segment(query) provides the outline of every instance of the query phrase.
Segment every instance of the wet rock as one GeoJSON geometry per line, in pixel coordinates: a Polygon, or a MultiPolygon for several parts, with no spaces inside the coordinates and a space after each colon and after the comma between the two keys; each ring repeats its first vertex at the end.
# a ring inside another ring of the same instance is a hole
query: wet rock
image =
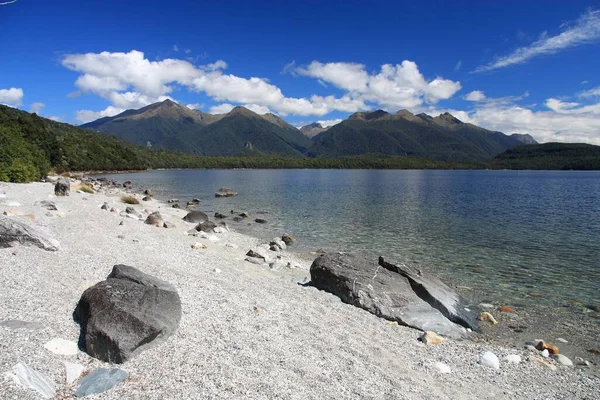
{"type": "Polygon", "coordinates": [[[226,197],[237,196],[238,194],[235,190],[228,188],[222,187],[215,193],[215,197],[226,197]]]}
{"type": "Polygon", "coordinates": [[[183,217],[183,220],[187,222],[196,223],[201,223],[207,221],[208,221],[208,215],[201,211],[191,211],[183,217]]]}
{"type": "Polygon", "coordinates": [[[564,366],[572,366],[574,365],[572,361],[567,357],[562,354],[555,354],[554,356],[553,354],[553,359],[558,363],[564,366]]]}
{"type": "Polygon", "coordinates": [[[255,221],[257,223],[262,224],[266,224],[268,221],[264,219],[260,218],[256,218],[255,221]]]}
{"type": "Polygon", "coordinates": [[[109,390],[128,377],[128,373],[120,369],[109,369],[101,368],[96,370],[95,370],[81,380],[75,395],[78,397],[83,397],[95,394],[99,394],[109,390]]]}
{"type": "Polygon", "coordinates": [[[445,339],[434,332],[430,331],[426,331],[417,339],[427,345],[436,345],[440,344],[445,341],[445,339]]]}
{"type": "Polygon", "coordinates": [[[70,194],[70,180],[65,178],[61,178],[56,182],[54,190],[55,190],[55,195],[58,196],[69,196],[70,194]]]}
{"type": "Polygon", "coordinates": [[[35,331],[44,329],[45,326],[37,322],[33,322],[17,320],[5,320],[0,322],[0,327],[8,329],[15,330],[22,329],[35,331]]]}
{"type": "Polygon", "coordinates": [[[513,354],[505,357],[505,359],[508,363],[519,364],[521,361],[521,357],[518,355],[513,354]]]}
{"type": "Polygon", "coordinates": [[[312,285],[317,288],[331,293],[339,297],[344,302],[366,310],[382,318],[425,331],[433,331],[443,336],[453,338],[463,338],[467,336],[466,330],[461,326],[454,323],[447,318],[437,309],[424,300],[414,291],[408,278],[400,273],[391,271],[374,262],[362,257],[348,254],[329,253],[322,255],[315,259],[310,268],[312,285]]]}
{"type": "Polygon", "coordinates": [[[43,374],[36,371],[23,362],[20,362],[14,366],[13,365],[12,372],[13,376],[16,382],[25,387],[36,391],[43,399],[52,399],[55,395],[55,383],[48,377],[43,374]]]}
{"type": "Polygon", "coordinates": [[[441,362],[436,362],[432,367],[440,373],[446,374],[451,373],[451,368],[447,365],[441,362]]]}
{"type": "Polygon", "coordinates": [[[289,234],[285,233],[286,234],[283,234],[281,238],[283,242],[287,245],[289,245],[295,241],[296,240],[295,237],[289,234]]]}
{"type": "Polygon", "coordinates": [[[83,365],[76,363],[67,362],[63,362],[64,366],[65,366],[66,382],[69,385],[76,381],[83,373],[85,371],[85,367],[83,365]]]}
{"type": "Polygon", "coordinates": [[[483,321],[489,321],[492,325],[496,325],[498,323],[496,319],[493,317],[491,313],[487,312],[483,312],[479,314],[478,320],[483,321]]]}
{"type": "Polygon", "coordinates": [[[490,367],[495,369],[499,369],[500,367],[499,359],[498,358],[494,353],[488,351],[484,353],[483,354],[480,359],[480,364],[484,366],[490,367]]]}
{"type": "Polygon", "coordinates": [[[59,242],[51,238],[31,227],[21,222],[0,215],[0,248],[4,248],[13,247],[19,244],[27,246],[33,246],[41,248],[48,251],[57,251],[60,247],[59,242]]]}
{"type": "Polygon", "coordinates": [[[160,212],[157,211],[152,213],[146,218],[145,223],[146,224],[152,225],[158,227],[163,227],[164,223],[163,219],[160,213],[160,212]]]}
{"type": "Polygon", "coordinates": [[[47,342],[44,346],[44,348],[57,355],[72,356],[77,354],[79,350],[76,342],[71,341],[60,338],[56,338],[47,342]]]}
{"type": "Polygon", "coordinates": [[[191,245],[191,248],[195,250],[202,249],[206,249],[207,247],[204,243],[198,242],[196,243],[191,245]]]}
{"type": "Polygon", "coordinates": [[[82,334],[86,352],[91,356],[107,362],[122,363],[149,347],[159,344],[177,330],[181,316],[181,301],[176,289],[170,284],[127,265],[115,265],[105,281],[100,282],[85,291],[78,303],[74,315],[82,327],[82,334]]]}
{"type": "Polygon", "coordinates": [[[210,221],[207,220],[198,224],[194,229],[197,229],[195,230],[200,231],[208,233],[213,232],[213,229],[217,226],[214,222],[210,221]]]}

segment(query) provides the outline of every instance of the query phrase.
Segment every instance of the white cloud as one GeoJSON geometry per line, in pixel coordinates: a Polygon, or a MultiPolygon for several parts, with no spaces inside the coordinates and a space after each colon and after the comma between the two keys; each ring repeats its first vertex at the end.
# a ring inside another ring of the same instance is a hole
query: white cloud
{"type": "Polygon", "coordinates": [[[321,63],[315,60],[307,66],[296,68],[298,74],[318,79],[331,84],[347,92],[345,97],[352,100],[351,102],[345,101],[344,105],[353,104],[352,110],[348,108],[339,111],[353,112],[365,109],[362,105],[366,102],[375,103],[376,106],[388,109],[395,109],[421,106],[424,102],[434,104],[440,100],[449,98],[462,88],[460,83],[438,77],[430,81],[426,80],[414,62],[406,60],[397,65],[384,64],[378,73],[369,74],[364,65],[355,63],[321,63]]]}
{"type": "Polygon", "coordinates": [[[62,122],[64,120],[61,117],[57,116],[49,116],[48,119],[58,122],[62,122]]]}
{"type": "Polygon", "coordinates": [[[173,49],[174,52],[178,52],[179,50],[179,48],[177,44],[174,44],[172,49],[173,49]]]}
{"type": "Polygon", "coordinates": [[[41,102],[35,102],[30,105],[30,112],[38,114],[40,114],[40,113],[45,106],[45,104],[41,102]]]}
{"type": "Polygon", "coordinates": [[[259,105],[257,104],[244,104],[244,107],[260,115],[263,115],[268,113],[272,113],[272,112],[268,107],[259,105]]]}
{"type": "Polygon", "coordinates": [[[185,54],[190,54],[191,53],[191,49],[187,48],[185,49],[184,50],[185,54]]]}
{"type": "Polygon", "coordinates": [[[344,120],[342,119],[334,119],[330,120],[321,120],[317,121],[322,127],[327,128],[340,123],[344,120]]]}
{"type": "Polygon", "coordinates": [[[235,106],[231,104],[227,103],[222,104],[210,107],[209,112],[211,114],[225,114],[231,111],[235,106]]]}
{"type": "Polygon", "coordinates": [[[585,91],[578,94],[580,95],[577,96],[582,97],[600,97],[600,86],[585,91]]]}
{"type": "Polygon", "coordinates": [[[17,107],[22,105],[22,101],[24,94],[23,90],[20,88],[15,88],[13,87],[9,89],[0,89],[0,104],[5,104],[10,106],[17,107]]]}
{"type": "Polygon", "coordinates": [[[85,123],[93,121],[97,119],[105,117],[110,117],[122,113],[125,109],[110,106],[105,109],[101,111],[82,110],[76,111],[76,120],[81,123],[85,123]]]}
{"type": "Polygon", "coordinates": [[[464,99],[468,101],[478,102],[483,100],[487,98],[486,97],[483,91],[476,90],[471,92],[464,96],[464,99]]]}
{"type": "Polygon", "coordinates": [[[191,104],[187,104],[186,107],[192,110],[198,110],[202,108],[204,108],[204,104],[198,103],[193,103],[191,104]]]}
{"type": "Polygon", "coordinates": [[[454,69],[454,71],[459,71],[462,65],[462,60],[459,60],[455,66],[454,69]]]}
{"type": "Polygon", "coordinates": [[[552,98],[548,98],[550,99],[547,99],[545,104],[547,108],[548,108],[558,113],[567,113],[569,109],[573,109],[579,105],[579,103],[573,102],[564,102],[558,99],[552,98]]]}
{"type": "Polygon", "coordinates": [[[555,36],[549,36],[544,32],[539,39],[528,46],[519,48],[509,55],[501,57],[491,63],[477,67],[473,72],[480,72],[489,71],[514,65],[526,62],[533,58],[544,55],[554,54],[562,50],[586,44],[600,39],[600,11],[589,11],[573,23],[565,24],[566,30],[555,36]]]}

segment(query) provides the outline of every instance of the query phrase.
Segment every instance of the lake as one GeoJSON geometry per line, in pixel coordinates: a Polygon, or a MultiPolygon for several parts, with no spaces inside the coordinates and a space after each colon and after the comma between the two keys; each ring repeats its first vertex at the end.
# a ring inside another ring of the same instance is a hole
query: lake
{"type": "Polygon", "coordinates": [[[359,251],[388,259],[414,263],[438,275],[449,284],[461,286],[472,300],[505,304],[563,306],[570,302],[578,302],[585,308],[600,306],[600,172],[546,171],[432,171],[398,170],[169,170],[104,176],[118,181],[133,180],[136,189],[150,187],[158,199],[178,198],[184,203],[196,197],[203,199],[200,209],[211,214],[215,212],[248,211],[254,219],[262,210],[260,217],[269,220],[267,225],[228,222],[235,230],[269,239],[288,231],[298,239],[297,251],[318,250],[359,251]],[[214,192],[222,186],[234,188],[240,196],[215,199],[214,192]]]}

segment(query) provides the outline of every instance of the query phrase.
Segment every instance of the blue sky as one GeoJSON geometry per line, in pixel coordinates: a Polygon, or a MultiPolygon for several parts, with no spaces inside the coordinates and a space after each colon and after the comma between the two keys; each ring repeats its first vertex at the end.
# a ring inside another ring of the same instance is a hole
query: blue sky
{"type": "Polygon", "coordinates": [[[600,142],[600,38],[600,1],[409,2],[319,1],[283,2],[123,1],[20,0],[0,7],[0,102],[45,116],[76,124],[169,98],[185,105],[210,112],[225,112],[235,105],[244,105],[260,113],[272,111],[296,126],[317,120],[329,125],[357,111],[382,108],[392,112],[402,109],[436,115],[447,110],[462,120],[507,133],[530,133],[540,141],[600,142]]]}

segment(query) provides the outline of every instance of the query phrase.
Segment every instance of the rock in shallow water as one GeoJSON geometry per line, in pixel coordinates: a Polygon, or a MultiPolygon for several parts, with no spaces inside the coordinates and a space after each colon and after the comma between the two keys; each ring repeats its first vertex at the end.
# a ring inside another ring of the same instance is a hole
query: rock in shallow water
{"type": "Polygon", "coordinates": [[[101,368],[94,371],[82,379],[76,393],[76,397],[83,397],[104,392],[112,388],[124,380],[128,377],[128,373],[120,369],[109,369],[101,368]]]}
{"type": "Polygon", "coordinates": [[[171,284],[146,274],[132,267],[124,265],[115,265],[106,280],[98,283],[84,292],[75,311],[75,316],[81,324],[86,352],[90,355],[106,362],[121,363],[136,355],[142,351],[163,341],[177,330],[181,316],[181,305],[180,298],[176,290],[171,284]]]}
{"type": "Polygon", "coordinates": [[[26,364],[21,361],[12,368],[12,370],[15,381],[24,386],[38,392],[42,398],[49,399],[54,397],[55,393],[55,384],[50,378],[34,370],[26,364]]]}

